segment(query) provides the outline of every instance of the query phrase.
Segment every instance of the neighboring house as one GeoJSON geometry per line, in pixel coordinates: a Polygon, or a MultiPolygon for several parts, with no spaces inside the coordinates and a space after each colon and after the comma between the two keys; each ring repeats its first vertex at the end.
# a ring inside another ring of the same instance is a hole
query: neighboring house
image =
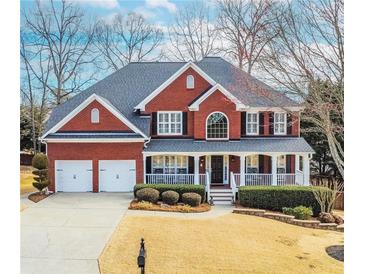
{"type": "Polygon", "coordinates": [[[136,183],[176,183],[205,184],[210,192],[224,200],[231,200],[231,189],[238,185],[258,185],[309,184],[309,161],[313,150],[300,135],[300,113],[303,107],[222,59],[214,57],[208,57],[199,62],[172,62],[132,63],[112,74],[53,110],[42,139],[47,145],[47,152],[49,159],[50,191],[131,191],[136,183]]]}

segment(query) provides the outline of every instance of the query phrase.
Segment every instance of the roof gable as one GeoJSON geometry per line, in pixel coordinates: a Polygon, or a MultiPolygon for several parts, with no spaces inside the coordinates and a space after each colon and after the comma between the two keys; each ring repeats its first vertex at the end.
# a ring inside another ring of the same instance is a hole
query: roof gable
{"type": "Polygon", "coordinates": [[[189,106],[189,110],[192,111],[198,111],[199,109],[199,105],[203,102],[210,96],[214,93],[214,92],[219,91],[223,94],[236,105],[236,110],[238,111],[248,107],[244,105],[244,104],[231,93],[229,91],[219,84],[216,84],[210,89],[196,100],[189,106]]]}
{"type": "Polygon", "coordinates": [[[177,71],[168,79],[164,82],[157,88],[150,93],[147,97],[136,106],[135,105],[135,109],[139,109],[142,111],[146,110],[145,109],[146,104],[148,103],[159,94],[175,80],[187,70],[191,68],[195,71],[201,76],[209,83],[213,86],[216,82],[213,79],[200,68],[195,64],[190,61],[190,62],[187,63],[177,71]]]}
{"type": "Polygon", "coordinates": [[[61,120],[46,132],[40,139],[44,139],[48,134],[57,132],[59,130],[78,114],[93,102],[95,101],[102,105],[104,107],[109,111],[125,125],[130,129],[136,133],[140,134],[145,138],[147,138],[147,136],[127,119],[124,115],[120,112],[107,100],[95,94],[93,94],[90,96],[70,112],[61,120]]]}

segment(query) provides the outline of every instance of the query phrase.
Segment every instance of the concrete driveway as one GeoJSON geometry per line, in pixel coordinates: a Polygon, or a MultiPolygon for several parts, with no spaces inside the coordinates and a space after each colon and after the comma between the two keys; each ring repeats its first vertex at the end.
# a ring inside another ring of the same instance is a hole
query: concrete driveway
{"type": "Polygon", "coordinates": [[[21,212],[21,273],[51,273],[55,274],[60,273],[84,273],[91,274],[99,272],[97,259],[127,209],[128,205],[132,198],[132,193],[57,193],[38,203],[31,205],[21,212]]]}

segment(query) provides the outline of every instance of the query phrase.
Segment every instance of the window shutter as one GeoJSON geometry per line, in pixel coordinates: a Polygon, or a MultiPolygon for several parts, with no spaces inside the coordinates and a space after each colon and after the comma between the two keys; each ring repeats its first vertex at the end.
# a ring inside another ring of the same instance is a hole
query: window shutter
{"type": "Polygon", "coordinates": [[[286,173],[291,173],[291,155],[286,155],[286,173]]]}
{"type": "Polygon", "coordinates": [[[246,112],[241,112],[241,136],[245,136],[246,134],[246,112]]]}
{"type": "Polygon", "coordinates": [[[259,155],[259,173],[264,173],[264,155],[259,155]]]}
{"type": "Polygon", "coordinates": [[[292,133],[292,115],[289,113],[287,113],[287,135],[291,135],[292,133]]]}
{"type": "Polygon", "coordinates": [[[157,112],[152,112],[151,130],[151,135],[157,135],[157,112]]]}
{"type": "Polygon", "coordinates": [[[182,115],[182,119],[183,133],[182,131],[183,135],[187,135],[188,133],[188,114],[187,112],[183,112],[182,115]]]}
{"type": "Polygon", "coordinates": [[[189,156],[188,159],[188,173],[190,174],[194,174],[194,158],[193,156],[189,156]]]}
{"type": "Polygon", "coordinates": [[[271,173],[272,173],[272,158],[269,156],[267,156],[268,160],[268,172],[271,173]]]}
{"type": "Polygon", "coordinates": [[[269,115],[269,133],[270,135],[274,135],[274,112],[270,112],[269,115]]]}
{"type": "Polygon", "coordinates": [[[262,135],[264,134],[264,114],[265,113],[261,112],[259,114],[259,134],[262,135]]]}
{"type": "Polygon", "coordinates": [[[146,166],[146,173],[148,174],[152,173],[151,166],[151,156],[147,156],[146,159],[146,164],[145,162],[146,166]]]}

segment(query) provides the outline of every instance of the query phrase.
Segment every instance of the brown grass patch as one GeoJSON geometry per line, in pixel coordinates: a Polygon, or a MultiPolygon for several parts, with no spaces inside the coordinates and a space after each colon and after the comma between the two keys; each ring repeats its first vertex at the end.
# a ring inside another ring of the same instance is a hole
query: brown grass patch
{"type": "Polygon", "coordinates": [[[143,202],[132,201],[130,204],[129,209],[134,210],[138,210],[159,211],[173,212],[188,213],[196,213],[209,211],[212,207],[208,204],[204,203],[197,207],[192,207],[188,205],[173,205],[164,207],[164,206],[142,201],[143,202]]]}
{"type": "Polygon", "coordinates": [[[46,194],[38,192],[34,193],[33,193],[28,196],[28,199],[36,203],[46,198],[52,194],[46,194]]]}
{"type": "Polygon", "coordinates": [[[20,169],[20,194],[24,194],[33,192],[37,191],[37,189],[33,187],[32,183],[34,182],[34,175],[32,174],[33,168],[29,166],[21,166],[20,169]]]}
{"type": "Polygon", "coordinates": [[[120,223],[99,259],[101,273],[141,273],[136,264],[141,237],[145,239],[147,254],[146,267],[147,273],[194,273],[281,273],[285,274],[294,273],[327,273],[335,274],[344,272],[344,264],[328,256],[325,250],[327,246],[338,244],[343,240],[343,233],[331,231],[315,231],[316,237],[312,235],[313,229],[295,226],[260,217],[237,214],[229,214],[214,218],[159,217],[147,216],[126,216],[120,223]]]}

